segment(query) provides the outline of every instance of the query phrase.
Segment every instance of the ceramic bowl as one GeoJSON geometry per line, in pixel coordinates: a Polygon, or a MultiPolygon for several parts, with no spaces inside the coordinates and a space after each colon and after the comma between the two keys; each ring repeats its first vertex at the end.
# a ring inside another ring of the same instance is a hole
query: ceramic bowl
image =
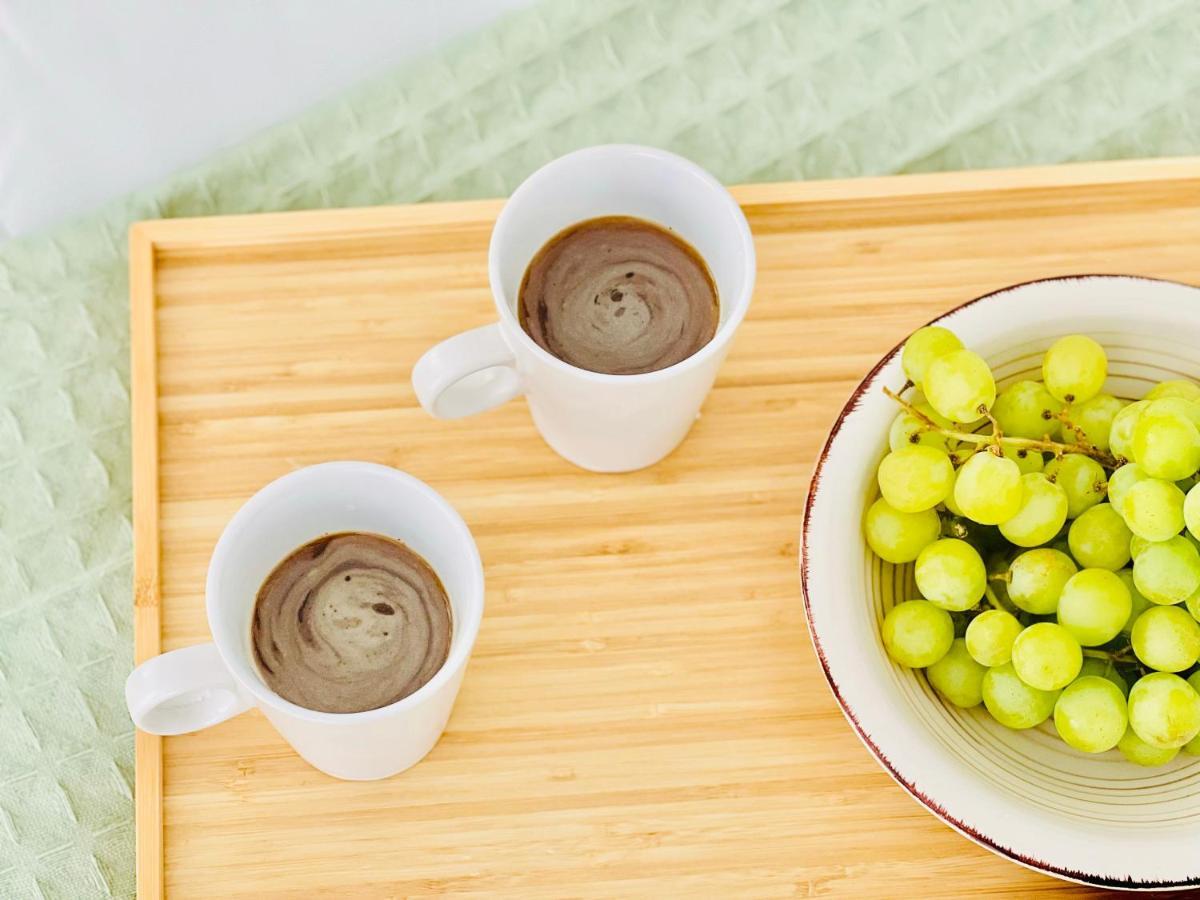
{"type": "MultiPolygon", "coordinates": [[[[939,700],[921,673],[899,667],[887,657],[879,637],[882,618],[894,604],[917,596],[910,566],[884,564],[867,548],[860,524],[865,509],[877,495],[875,469],[887,450],[887,434],[898,408],[880,390],[903,385],[899,345],[880,361],[856,389],[837,420],[817,463],[805,512],[800,572],[811,637],[833,693],[852,727],[885,770],[922,805],[965,836],[1011,860],[1061,878],[1101,886],[1148,890],[1200,885],[1200,758],[1183,754],[1164,768],[1147,769],[1125,762],[1116,750],[1093,756],[1074,751],[1057,738],[1050,723],[1023,733],[1002,728],[980,707],[965,712],[939,700]]],[[[1091,275],[1029,282],[976,298],[937,320],[989,361],[1001,386],[1022,378],[1040,378],[1041,353],[1059,336],[1080,332],[1096,339],[1109,351],[1109,393],[1137,399],[1159,380],[1184,377],[1200,380],[1200,288],[1136,277],[1091,275]]]]}

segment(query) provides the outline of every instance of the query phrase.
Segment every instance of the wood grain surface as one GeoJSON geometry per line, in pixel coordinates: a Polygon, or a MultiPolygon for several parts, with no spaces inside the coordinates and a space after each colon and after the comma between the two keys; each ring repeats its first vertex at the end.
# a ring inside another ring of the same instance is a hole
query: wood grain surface
{"type": "Polygon", "coordinates": [[[756,238],[760,273],[752,308],[691,437],[663,463],[635,474],[596,475],[573,468],[540,442],[522,401],[470,420],[437,422],[418,409],[408,378],[415,359],[434,342],[494,318],[486,277],[486,246],[499,201],[139,223],[132,238],[138,657],[167,649],[207,640],[202,591],[206,562],[224,522],[262,484],[296,467],[337,458],[371,459],[407,470],[437,488],[461,511],[478,540],[487,575],[487,608],[473,659],[447,734],[428,758],[409,772],[380,783],[342,783],[308,768],[255,711],[196,735],[137,741],[139,884],[146,897],[391,897],[451,893],[530,898],[728,896],[954,897],[1089,893],[994,857],[931,817],[885,775],[846,726],[812,655],[799,598],[796,536],[813,458],[853,385],[885,351],[926,320],[978,294],[1023,280],[1076,272],[1129,273],[1200,282],[1200,160],[1160,161],[736,188],[756,238]]]}

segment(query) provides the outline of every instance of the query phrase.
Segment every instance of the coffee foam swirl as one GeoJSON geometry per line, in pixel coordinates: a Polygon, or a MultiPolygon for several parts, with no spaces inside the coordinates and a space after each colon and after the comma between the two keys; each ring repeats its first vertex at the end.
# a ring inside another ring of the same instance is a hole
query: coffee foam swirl
{"type": "Polygon", "coordinates": [[[569,364],[592,371],[613,374],[636,374],[660,370],[690,357],[710,341],[715,333],[718,317],[716,288],[706,267],[695,251],[674,235],[657,225],[630,217],[605,217],[585,221],[557,235],[542,248],[529,266],[521,285],[519,308],[521,326],[542,348],[569,364]]]}
{"type": "Polygon", "coordinates": [[[319,539],[296,550],[275,568],[259,590],[252,625],[252,642],[261,675],[272,690],[293,703],[316,711],[347,713],[374,709],[394,703],[418,690],[441,668],[448,654],[452,628],[449,600],[439,579],[424,559],[400,542],[370,533],[342,533],[319,539]]]}

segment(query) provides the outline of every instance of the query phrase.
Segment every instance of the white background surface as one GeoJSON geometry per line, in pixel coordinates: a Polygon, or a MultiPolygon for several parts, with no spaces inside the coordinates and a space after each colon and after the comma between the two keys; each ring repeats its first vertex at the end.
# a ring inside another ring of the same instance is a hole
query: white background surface
{"type": "Polygon", "coordinates": [[[141,0],[0,0],[0,239],[41,230],[199,161],[365,78],[411,60],[532,0],[141,0]]]}

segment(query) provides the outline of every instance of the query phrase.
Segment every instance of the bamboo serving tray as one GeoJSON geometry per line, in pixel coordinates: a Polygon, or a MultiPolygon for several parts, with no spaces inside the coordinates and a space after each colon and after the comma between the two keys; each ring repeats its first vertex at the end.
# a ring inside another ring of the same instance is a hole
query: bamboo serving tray
{"type": "Polygon", "coordinates": [[[418,408],[408,379],[414,361],[437,340],[494,319],[486,278],[486,244],[500,201],[146,222],[131,231],[136,659],[208,639],[202,591],[207,558],[226,520],[261,485],[298,466],[348,457],[401,467],[437,488],[461,511],[479,542],[488,581],[485,618],[457,707],[441,744],[412,771],[379,783],[338,782],[303,764],[256,710],[196,735],[136,738],[137,875],[141,897],[390,897],[452,893],[530,898],[646,896],[960,896],[967,892],[1085,894],[1087,889],[1054,881],[990,855],[927,814],[883,773],[846,725],[821,675],[805,630],[798,587],[797,534],[811,464],[830,424],[859,378],[911,329],[968,298],[1019,281],[1070,273],[1129,273],[1200,282],[1200,159],[737,187],[757,242],[757,295],[701,417],[683,446],[658,466],[634,474],[598,475],[572,468],[541,442],[521,401],[468,421],[435,421],[418,408]]]}

